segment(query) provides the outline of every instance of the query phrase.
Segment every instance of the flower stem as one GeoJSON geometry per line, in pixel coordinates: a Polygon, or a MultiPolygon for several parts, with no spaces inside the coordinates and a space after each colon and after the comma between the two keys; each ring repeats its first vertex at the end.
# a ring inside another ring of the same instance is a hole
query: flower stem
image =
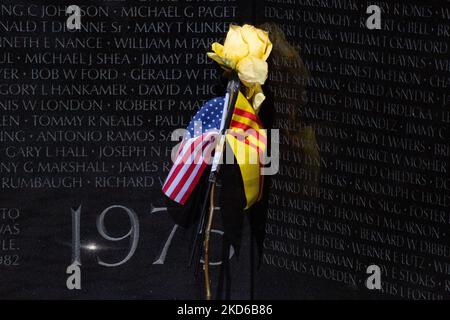
{"type": "Polygon", "coordinates": [[[212,300],[211,287],[211,283],[209,271],[209,255],[210,241],[210,237],[212,226],[214,213],[215,183],[213,183],[210,195],[210,205],[208,215],[208,220],[205,232],[204,245],[204,268],[205,288],[206,300],[212,300]]]}

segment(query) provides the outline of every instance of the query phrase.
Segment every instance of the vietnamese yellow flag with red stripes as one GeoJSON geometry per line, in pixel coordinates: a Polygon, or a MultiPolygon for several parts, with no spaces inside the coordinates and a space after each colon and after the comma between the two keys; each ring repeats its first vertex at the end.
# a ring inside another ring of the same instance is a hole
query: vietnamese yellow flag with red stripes
{"type": "Polygon", "coordinates": [[[241,92],[239,92],[230,127],[227,136],[227,141],[233,153],[240,168],[246,199],[246,210],[260,199],[262,193],[263,177],[261,174],[261,162],[265,154],[267,146],[267,135],[260,120],[257,115],[254,109],[250,103],[241,92]]]}

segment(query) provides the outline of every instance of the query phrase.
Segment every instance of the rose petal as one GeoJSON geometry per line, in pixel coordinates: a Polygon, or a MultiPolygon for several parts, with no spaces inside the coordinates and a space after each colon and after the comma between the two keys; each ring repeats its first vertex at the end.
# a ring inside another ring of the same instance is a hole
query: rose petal
{"type": "Polygon", "coordinates": [[[261,58],[264,56],[266,49],[266,41],[265,39],[260,37],[259,34],[258,29],[253,26],[249,25],[244,25],[241,32],[243,38],[248,45],[249,51],[249,55],[259,58],[261,58]]]}
{"type": "Polygon", "coordinates": [[[250,56],[243,59],[238,63],[237,68],[238,73],[239,77],[244,84],[248,84],[252,85],[259,84],[261,85],[264,84],[268,76],[268,65],[266,61],[250,56]]]}
{"type": "Polygon", "coordinates": [[[212,44],[212,49],[217,55],[222,56],[223,56],[223,52],[224,46],[219,43],[216,42],[212,44]]]}
{"type": "Polygon", "coordinates": [[[209,52],[208,51],[207,56],[221,65],[225,65],[225,63],[221,57],[217,54],[212,52],[209,52]]]}
{"type": "Polygon", "coordinates": [[[259,109],[263,102],[265,101],[266,97],[263,92],[256,93],[253,99],[253,108],[257,111],[259,111],[259,109]]]}
{"type": "Polygon", "coordinates": [[[268,44],[266,48],[265,54],[264,54],[262,58],[265,62],[267,60],[271,53],[273,48],[273,44],[269,40],[268,44]]]}
{"type": "Polygon", "coordinates": [[[235,25],[231,25],[229,30],[223,47],[222,56],[228,60],[230,60],[237,64],[239,60],[243,59],[248,55],[249,51],[247,43],[244,40],[241,33],[241,27],[235,25]]]}

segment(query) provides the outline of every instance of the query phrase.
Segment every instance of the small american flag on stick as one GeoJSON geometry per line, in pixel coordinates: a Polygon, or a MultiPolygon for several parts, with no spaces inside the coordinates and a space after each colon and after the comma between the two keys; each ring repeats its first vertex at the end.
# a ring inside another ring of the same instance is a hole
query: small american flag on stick
{"type": "Polygon", "coordinates": [[[208,164],[212,162],[213,153],[221,127],[224,104],[224,97],[210,100],[200,109],[191,121],[187,128],[188,134],[180,145],[175,161],[163,186],[163,193],[174,201],[181,204],[185,204],[198,182],[208,164]]]}

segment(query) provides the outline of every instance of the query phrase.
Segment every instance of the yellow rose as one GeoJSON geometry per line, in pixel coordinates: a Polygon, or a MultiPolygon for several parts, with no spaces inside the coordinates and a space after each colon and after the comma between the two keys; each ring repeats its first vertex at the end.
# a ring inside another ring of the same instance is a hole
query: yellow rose
{"type": "Polygon", "coordinates": [[[217,62],[224,68],[228,70],[235,70],[238,74],[241,81],[247,88],[247,97],[250,99],[255,98],[253,93],[258,93],[257,99],[253,99],[256,110],[262,102],[264,96],[260,86],[264,84],[268,76],[268,65],[266,61],[271,53],[273,46],[269,38],[269,33],[250,25],[245,25],[241,27],[236,25],[231,25],[223,46],[217,42],[212,45],[212,52],[208,52],[208,56],[217,62]]]}

